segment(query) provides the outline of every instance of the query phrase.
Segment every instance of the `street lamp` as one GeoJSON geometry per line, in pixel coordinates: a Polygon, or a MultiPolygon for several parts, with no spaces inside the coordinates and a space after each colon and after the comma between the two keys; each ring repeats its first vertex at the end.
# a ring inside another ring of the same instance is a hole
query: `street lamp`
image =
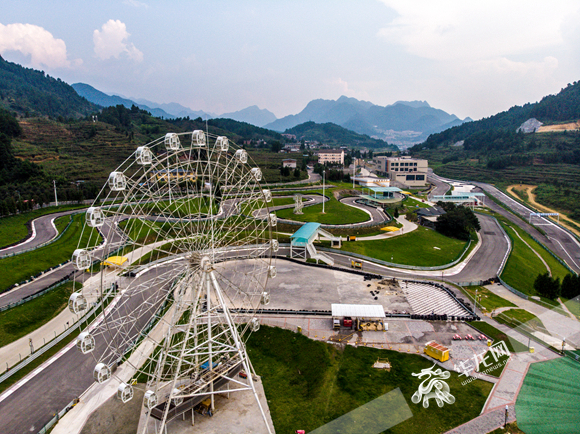
{"type": "Polygon", "coordinates": [[[323,207],[322,212],[324,215],[325,211],[325,168],[323,168],[323,207]]]}
{"type": "Polygon", "coordinates": [[[53,180],[54,189],[55,201],[55,206],[58,206],[57,192],[56,187],[56,182],[57,181],[53,180]]]}

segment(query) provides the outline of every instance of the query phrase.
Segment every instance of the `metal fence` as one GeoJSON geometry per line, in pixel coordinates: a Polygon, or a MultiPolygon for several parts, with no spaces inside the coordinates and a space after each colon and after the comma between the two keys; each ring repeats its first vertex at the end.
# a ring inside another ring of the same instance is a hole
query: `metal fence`
{"type": "Polygon", "coordinates": [[[4,306],[0,307],[0,312],[7,310],[25,303],[43,295],[52,290],[70,281],[70,277],[75,273],[73,272],[59,281],[47,287],[46,288],[26,297],[25,297],[18,301],[4,306]]]}
{"type": "Polygon", "coordinates": [[[17,252],[1,255],[0,254],[0,259],[1,259],[18,255],[32,251],[45,246],[54,242],[60,239],[63,235],[69,228],[73,222],[73,216],[82,212],[76,212],[71,214],[70,213],[70,218],[69,222],[65,228],[54,238],[38,245],[32,248],[24,250],[17,252]]]}
{"type": "Polygon", "coordinates": [[[416,270],[428,271],[441,270],[446,269],[455,265],[460,262],[470,247],[472,241],[471,239],[458,258],[450,263],[438,266],[424,267],[426,266],[415,266],[402,264],[398,264],[389,262],[359,254],[345,251],[322,247],[317,246],[316,249],[319,250],[343,255],[346,256],[350,256],[365,260],[371,262],[390,267],[407,269],[416,270]]]}
{"type": "Polygon", "coordinates": [[[87,319],[94,315],[103,304],[104,300],[110,295],[110,291],[109,294],[105,295],[90,311],[81,318],[80,318],[62,333],[51,340],[13,367],[6,370],[0,377],[0,383],[1,383],[8,378],[29,364],[70,335],[74,331],[87,319]]]}

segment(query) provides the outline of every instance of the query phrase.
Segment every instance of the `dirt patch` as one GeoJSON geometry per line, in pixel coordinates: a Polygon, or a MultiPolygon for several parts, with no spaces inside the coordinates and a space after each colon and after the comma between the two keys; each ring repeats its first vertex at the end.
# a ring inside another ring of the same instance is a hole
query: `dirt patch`
{"type": "Polygon", "coordinates": [[[92,413],[82,430],[80,434],[103,434],[107,433],[126,434],[133,434],[137,432],[144,392],[142,388],[135,388],[135,394],[132,400],[127,403],[123,404],[114,396],[108,399],[105,403],[92,413]]]}
{"type": "MultiPolygon", "coordinates": [[[[551,213],[559,213],[559,211],[555,210],[544,205],[540,204],[536,201],[536,197],[533,191],[538,187],[534,185],[519,184],[508,186],[506,190],[509,194],[518,199],[521,199],[514,190],[522,191],[528,198],[528,202],[537,209],[542,212],[551,213]]],[[[580,236],[580,232],[572,226],[566,223],[570,223],[574,224],[575,222],[560,212],[560,224],[568,229],[574,233],[580,236]]],[[[557,217],[548,217],[555,221],[557,221],[557,217]]]]}
{"type": "Polygon", "coordinates": [[[575,121],[577,122],[565,123],[567,124],[549,125],[544,125],[540,127],[537,131],[538,132],[548,132],[569,131],[580,130],[580,121],[575,121]]]}

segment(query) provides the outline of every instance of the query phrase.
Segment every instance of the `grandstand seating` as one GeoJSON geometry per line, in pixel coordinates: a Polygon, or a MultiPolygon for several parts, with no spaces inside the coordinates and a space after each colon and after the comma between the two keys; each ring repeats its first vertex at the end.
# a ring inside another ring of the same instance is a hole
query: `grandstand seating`
{"type": "Polygon", "coordinates": [[[567,358],[560,358],[553,360],[531,364],[517,399],[516,408],[518,427],[527,434],[554,433],[580,433],[580,363],[567,358]]]}
{"type": "Polygon", "coordinates": [[[401,281],[400,284],[407,297],[414,314],[423,315],[436,314],[434,315],[462,316],[466,316],[470,313],[467,311],[445,291],[435,286],[427,284],[401,281]]]}

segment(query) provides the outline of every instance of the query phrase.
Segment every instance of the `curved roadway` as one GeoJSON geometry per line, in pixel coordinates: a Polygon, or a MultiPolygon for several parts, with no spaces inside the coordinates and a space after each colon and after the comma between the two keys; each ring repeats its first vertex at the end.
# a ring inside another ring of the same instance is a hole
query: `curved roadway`
{"type": "Polygon", "coordinates": [[[541,233],[534,227],[530,225],[526,222],[532,210],[513,199],[493,186],[489,184],[479,182],[457,181],[443,178],[433,174],[429,174],[429,180],[435,183],[456,182],[468,183],[476,186],[482,191],[484,191],[498,200],[508,207],[512,212],[522,217],[521,219],[490,199],[486,200],[486,205],[494,211],[505,217],[541,242],[567,263],[570,268],[580,274],[580,242],[571,234],[546,218],[541,218],[542,222],[541,230],[545,231],[545,235],[541,233]]]}

